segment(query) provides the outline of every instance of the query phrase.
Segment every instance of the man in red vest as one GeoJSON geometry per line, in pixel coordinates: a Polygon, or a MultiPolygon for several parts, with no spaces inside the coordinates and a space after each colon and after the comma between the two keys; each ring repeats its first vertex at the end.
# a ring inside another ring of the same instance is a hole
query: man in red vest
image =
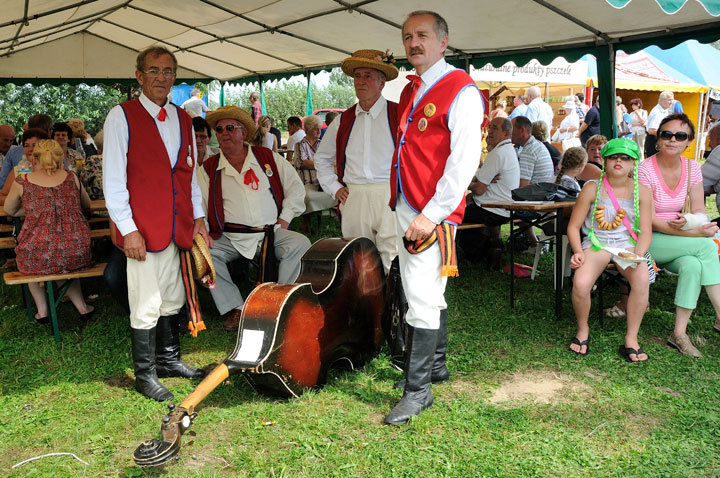
{"type": "Polygon", "coordinates": [[[173,400],[173,395],[159,382],[158,377],[180,376],[190,378],[201,378],[204,372],[184,363],[180,358],[178,312],[187,300],[180,265],[180,250],[191,249],[195,234],[200,234],[211,244],[205,228],[201,194],[195,179],[196,153],[191,119],[185,111],[169,102],[167,98],[175,78],[177,62],[173,54],[163,47],[151,47],[138,54],[136,65],[136,77],[143,90],[140,98],[113,107],[104,124],[103,187],[108,211],[117,228],[116,241],[127,257],[127,277],[133,359],[137,391],[158,401],[173,400]]]}
{"type": "Polygon", "coordinates": [[[483,118],[483,105],[479,91],[469,75],[448,65],[442,57],[448,45],[448,27],[444,19],[434,11],[416,11],[409,15],[402,28],[402,37],[408,59],[419,76],[407,76],[411,81],[402,92],[398,107],[400,116],[397,145],[392,166],[390,206],[396,209],[398,228],[407,244],[399,247],[400,271],[409,306],[406,318],[409,330],[405,369],[406,375],[403,397],[385,419],[386,424],[402,424],[432,405],[431,382],[447,381],[449,376],[445,363],[447,332],[447,307],[444,297],[447,276],[457,275],[454,246],[455,225],[462,222],[465,204],[464,195],[479,162],[481,154],[481,125],[483,118]]]}
{"type": "Polygon", "coordinates": [[[237,331],[244,302],[239,290],[230,277],[227,264],[241,257],[250,260],[257,257],[260,265],[259,282],[293,283],[299,273],[301,257],[310,246],[310,241],[303,235],[287,229],[292,219],[304,212],[305,189],[294,167],[281,156],[262,146],[250,146],[245,140],[254,134],[256,126],[249,113],[235,106],[220,107],[207,116],[207,121],[216,134],[221,151],[204,162],[199,174],[208,176],[200,181],[204,200],[207,205],[209,226],[214,245],[210,250],[216,272],[217,280],[211,294],[220,313],[227,316],[223,327],[229,331],[237,331]]]}
{"type": "Polygon", "coordinates": [[[342,62],[342,70],[353,79],[358,103],[343,112],[339,121],[330,123],[314,158],[318,179],[323,190],[338,200],[342,214],[342,233],[344,237],[365,236],[375,243],[387,273],[393,259],[397,254],[397,234],[395,214],[388,205],[389,197],[390,166],[395,145],[395,135],[398,127],[397,104],[386,100],[381,94],[386,81],[394,80],[399,74],[393,63],[392,55],[378,50],[359,50],[342,62]]]}

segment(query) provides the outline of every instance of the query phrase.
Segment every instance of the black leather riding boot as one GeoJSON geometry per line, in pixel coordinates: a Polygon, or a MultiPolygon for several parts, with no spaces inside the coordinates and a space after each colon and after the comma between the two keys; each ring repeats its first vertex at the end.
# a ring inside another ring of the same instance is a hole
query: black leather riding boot
{"type": "Polygon", "coordinates": [[[135,386],[136,390],[145,396],[160,402],[174,399],[173,394],[159,382],[156,371],[155,364],[156,329],[139,329],[131,328],[132,353],[133,357],[135,377],[135,386]]]}
{"type": "Polygon", "coordinates": [[[179,326],[177,314],[170,316],[160,316],[157,323],[157,375],[161,377],[203,378],[205,374],[202,370],[189,366],[180,358],[179,326]]]}
{"type": "MultiPolygon", "coordinates": [[[[442,309],[440,312],[440,324],[438,332],[437,343],[433,363],[431,381],[434,384],[448,382],[450,375],[446,365],[447,337],[447,309],[442,309]]],[[[405,379],[394,383],[394,388],[405,388],[405,379]]]]}
{"type": "Polygon", "coordinates": [[[402,398],[385,418],[385,424],[398,425],[406,423],[412,416],[416,416],[433,404],[433,398],[431,387],[431,373],[438,334],[438,330],[424,329],[409,326],[408,348],[406,352],[406,382],[402,398]]]}
{"type": "Polygon", "coordinates": [[[432,383],[443,383],[448,381],[450,377],[446,364],[447,340],[447,309],[442,309],[440,312],[440,324],[438,332],[437,343],[434,356],[431,379],[432,383]]]}

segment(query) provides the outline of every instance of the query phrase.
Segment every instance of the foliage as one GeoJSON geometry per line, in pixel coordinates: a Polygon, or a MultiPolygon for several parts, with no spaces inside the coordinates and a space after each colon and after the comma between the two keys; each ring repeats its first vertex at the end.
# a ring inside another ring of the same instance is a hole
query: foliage
{"type": "MultiPolygon", "coordinates": [[[[563,320],[553,318],[552,254],[544,254],[536,280],[516,280],[516,308],[508,309],[508,275],[460,260],[460,277],[447,281],[450,383],[433,386],[434,406],[406,427],[383,426],[382,419],[402,394],[391,386],[400,377],[384,354],[357,371],[332,371],[327,386],[294,399],[282,400],[257,394],[240,375],[234,375],[197,407],[196,438],[185,434],[179,460],[159,470],[138,470],[130,454],[142,440],[159,436],[160,419],[167,411],[166,405],[142,398],[133,389],[127,315],[114,303],[99,279],[82,281],[85,294],[98,293],[95,318],[82,325],[70,303],[59,306],[63,343],[57,346],[44,328],[27,320],[19,287],[0,284],[0,356],[4,361],[0,373],[0,427],[0,468],[15,476],[218,476],[222,477],[409,476],[465,477],[470,476],[718,476],[720,472],[720,375],[716,366],[720,355],[720,337],[711,330],[715,313],[703,293],[688,330],[705,357],[696,360],[681,355],[664,344],[674,322],[673,292],[678,278],[661,274],[649,293],[651,307],[643,321],[639,341],[651,357],[646,364],[628,365],[616,354],[625,334],[626,321],[605,319],[604,329],[597,324],[594,300],[591,318],[591,354],[578,358],[566,348],[575,331],[570,289],[564,291],[563,320]],[[10,472],[11,465],[48,452],[73,452],[90,464],[86,466],[68,456],[38,459],[10,472]],[[517,390],[497,404],[489,400],[509,380],[517,390]],[[538,387],[519,386],[530,377],[538,387]]],[[[200,289],[206,330],[196,339],[182,336],[183,359],[196,366],[220,362],[236,343],[236,337],[225,332],[207,290],[200,289]]],[[[176,378],[162,380],[181,401],[199,382],[176,378]]],[[[323,229],[314,237],[340,234],[336,221],[323,217],[323,229]]],[[[533,256],[519,255],[514,260],[529,263],[533,256]]],[[[606,307],[618,297],[605,297],[606,307]]],[[[242,286],[245,295],[251,284],[242,286]]]]}
{"type": "Polygon", "coordinates": [[[77,117],[84,119],[86,130],[93,135],[102,129],[105,118],[112,107],[125,100],[125,93],[112,87],[80,85],[75,86],[67,85],[56,86],[46,85],[35,86],[28,84],[18,86],[10,84],[0,86],[0,122],[12,125],[18,133],[22,131],[22,126],[31,115],[42,113],[50,115],[54,121],[65,121],[77,117]]]}
{"type": "MultiPolygon", "coordinates": [[[[289,80],[282,80],[266,83],[264,87],[264,91],[267,113],[275,119],[277,128],[284,130],[287,118],[291,116],[305,116],[305,110],[307,83],[304,77],[296,77],[289,80]]],[[[311,91],[314,109],[329,108],[347,108],[355,102],[355,97],[352,79],[343,73],[339,68],[334,68],[330,74],[328,86],[318,87],[313,83],[311,91]]],[[[255,84],[235,87],[226,87],[226,105],[235,105],[247,110],[251,107],[249,97],[253,91],[259,91],[259,86],[255,84]]],[[[210,105],[211,109],[215,108],[220,105],[212,101],[210,105]]]]}

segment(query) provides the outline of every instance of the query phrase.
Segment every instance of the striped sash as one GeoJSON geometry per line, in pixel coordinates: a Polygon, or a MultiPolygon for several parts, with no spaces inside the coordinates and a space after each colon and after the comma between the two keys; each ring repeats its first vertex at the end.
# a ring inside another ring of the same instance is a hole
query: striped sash
{"type": "Polygon", "coordinates": [[[444,222],[436,226],[436,227],[429,236],[422,240],[412,242],[403,237],[403,242],[407,251],[411,254],[418,254],[428,249],[437,241],[439,242],[442,264],[441,277],[455,277],[459,276],[457,264],[455,240],[455,233],[456,225],[444,222]]]}
{"type": "Polygon", "coordinates": [[[188,329],[193,337],[197,337],[198,332],[207,329],[202,319],[195,281],[193,275],[192,257],[190,250],[180,250],[181,272],[187,299],[189,319],[188,324],[188,329]]]}

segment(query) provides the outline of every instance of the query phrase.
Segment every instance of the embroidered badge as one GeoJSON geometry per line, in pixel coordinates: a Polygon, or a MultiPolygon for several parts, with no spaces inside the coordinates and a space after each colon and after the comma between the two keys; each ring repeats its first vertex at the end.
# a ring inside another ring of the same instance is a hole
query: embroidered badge
{"type": "Polygon", "coordinates": [[[424,108],[424,112],[425,116],[430,117],[431,117],[435,114],[436,110],[436,106],[432,103],[428,103],[424,108]]]}
{"type": "Polygon", "coordinates": [[[265,172],[268,178],[273,176],[273,173],[270,165],[269,164],[265,164],[264,166],[265,168],[265,172]]]}
{"type": "Polygon", "coordinates": [[[420,119],[418,123],[418,128],[420,132],[422,132],[426,130],[427,126],[427,119],[423,117],[423,118],[420,119]]]}

